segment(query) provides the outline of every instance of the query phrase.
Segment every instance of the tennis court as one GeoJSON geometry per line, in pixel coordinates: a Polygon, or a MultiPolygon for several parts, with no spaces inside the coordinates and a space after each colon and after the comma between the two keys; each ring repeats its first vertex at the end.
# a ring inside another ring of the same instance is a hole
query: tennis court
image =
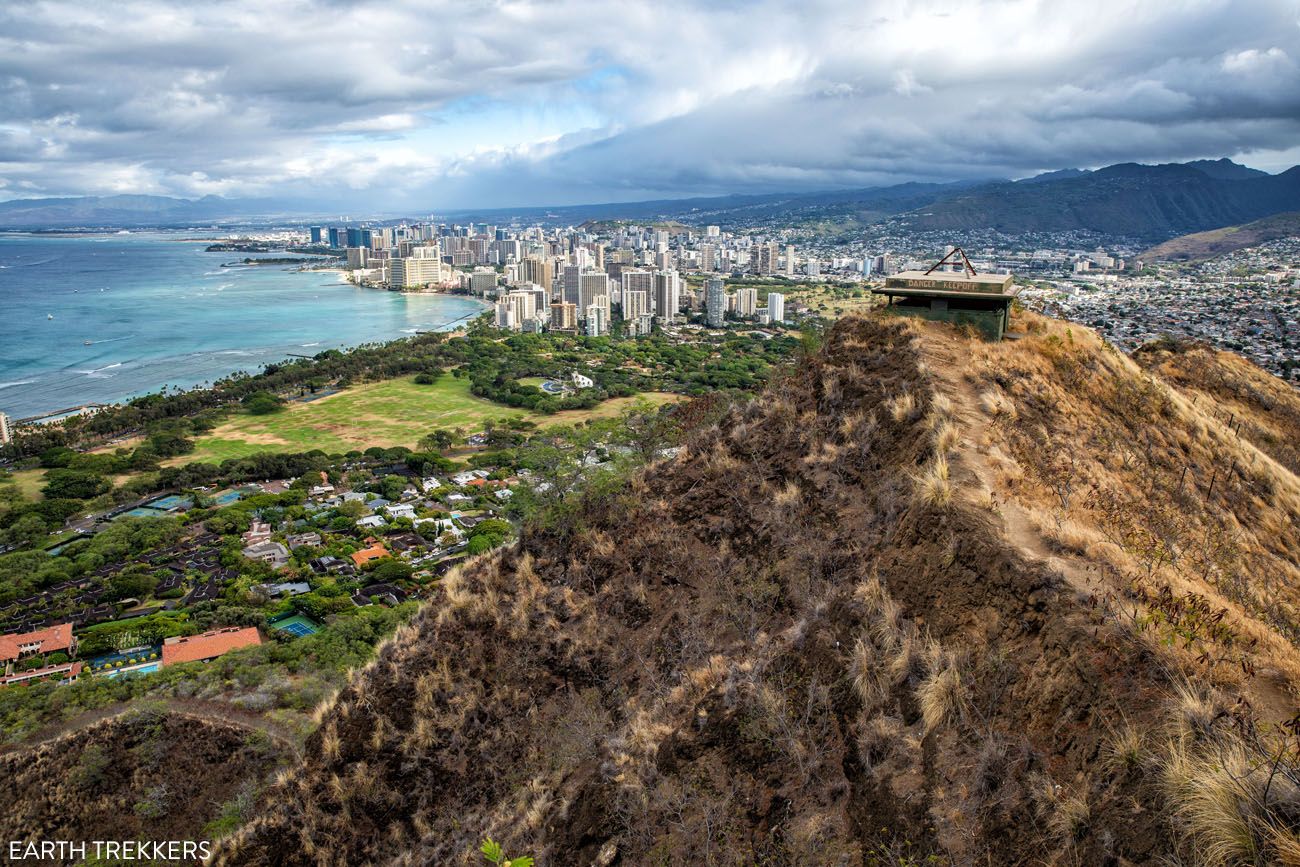
{"type": "Polygon", "coordinates": [[[320,626],[310,618],[303,615],[295,615],[283,620],[269,624],[271,629],[286,632],[296,637],[301,637],[313,634],[319,631],[320,626]]]}

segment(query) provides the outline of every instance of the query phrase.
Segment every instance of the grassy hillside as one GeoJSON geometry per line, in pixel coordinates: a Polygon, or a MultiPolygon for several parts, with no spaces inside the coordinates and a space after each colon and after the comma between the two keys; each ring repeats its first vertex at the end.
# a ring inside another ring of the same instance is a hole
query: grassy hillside
{"type": "MultiPolygon", "coordinates": [[[[593,417],[606,417],[617,414],[631,399],[609,400],[590,410],[575,410],[543,415],[517,410],[471,394],[469,380],[445,375],[430,385],[416,384],[412,376],[355,386],[335,394],[305,403],[292,403],[281,412],[270,415],[239,414],[196,440],[196,451],[172,460],[172,464],[196,461],[218,462],[262,452],[303,452],[317,449],[336,454],[376,446],[415,445],[420,438],[437,428],[479,430],[485,420],[521,416],[543,424],[574,424],[593,417]]],[[[657,404],[678,398],[673,395],[653,393],[643,397],[657,404]]]]}
{"type": "Polygon", "coordinates": [[[1300,212],[1290,212],[1271,216],[1242,225],[1224,227],[1177,237],[1151,248],[1137,257],[1145,261],[1191,261],[1207,259],[1276,239],[1300,235],[1300,212]]]}
{"type": "Polygon", "coordinates": [[[265,730],[228,719],[209,718],[208,713],[186,713],[160,707],[134,710],[41,744],[0,754],[0,774],[6,781],[8,803],[0,818],[0,833],[8,840],[208,840],[245,820],[260,788],[294,751],[265,730]]]}
{"type": "Polygon", "coordinates": [[[1300,480],[1187,397],[1082,330],[1027,315],[1028,338],[993,346],[969,340],[940,325],[850,317],[833,327],[822,353],[760,398],[693,432],[680,456],[653,464],[627,488],[593,492],[578,513],[526,530],[518,547],[453,572],[437,597],[339,696],[294,772],[266,795],[263,812],[219,851],[216,864],[306,864],[324,861],[471,864],[485,835],[544,864],[908,864],[1293,863],[1300,850],[1300,779],[1289,728],[1300,672],[1293,628],[1298,540],[1286,531],[1300,511],[1300,480]]]}

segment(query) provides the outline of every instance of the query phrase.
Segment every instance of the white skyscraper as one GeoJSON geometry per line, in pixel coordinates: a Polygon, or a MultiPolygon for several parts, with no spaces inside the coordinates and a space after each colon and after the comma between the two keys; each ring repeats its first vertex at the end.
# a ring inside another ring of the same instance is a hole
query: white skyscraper
{"type": "Polygon", "coordinates": [[[784,274],[792,277],[795,273],[795,248],[791,245],[785,246],[784,267],[784,274]]]}
{"type": "Polygon", "coordinates": [[[784,310],[784,295],[780,293],[769,293],[767,297],[767,308],[771,322],[783,322],[785,317],[784,310]]]}
{"type": "Polygon", "coordinates": [[[653,312],[662,320],[671,320],[676,317],[680,308],[681,292],[681,282],[679,274],[675,270],[659,271],[655,276],[655,288],[653,312]]]}
{"type": "Polygon", "coordinates": [[[739,317],[751,318],[756,314],[757,306],[757,289],[750,287],[743,287],[738,289],[735,295],[735,311],[739,317]]]}
{"type": "MultiPolygon", "coordinates": [[[[609,326],[609,313],[607,303],[603,306],[597,303],[593,304],[586,308],[585,334],[590,337],[597,337],[607,335],[609,326]]],[[[609,296],[602,296],[607,302],[609,296]]]]}

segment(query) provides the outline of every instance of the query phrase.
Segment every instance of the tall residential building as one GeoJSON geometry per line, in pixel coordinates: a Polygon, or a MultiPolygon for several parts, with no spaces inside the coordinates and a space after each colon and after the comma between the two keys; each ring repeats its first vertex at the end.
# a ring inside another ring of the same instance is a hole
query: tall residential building
{"type": "Polygon", "coordinates": [[[508,293],[499,300],[496,305],[496,321],[497,327],[517,331],[522,330],[528,323],[537,321],[537,294],[531,290],[515,290],[508,293]]]}
{"type": "Polygon", "coordinates": [[[475,271],[470,275],[469,288],[472,294],[482,296],[496,289],[498,282],[498,276],[495,270],[487,269],[489,270],[475,271]]]}
{"type": "MultiPolygon", "coordinates": [[[[623,270],[621,277],[622,289],[622,303],[625,318],[627,318],[626,307],[627,303],[626,299],[628,293],[633,291],[644,292],[648,303],[653,305],[656,279],[654,272],[642,269],[629,268],[623,270]]],[[[651,312],[648,307],[646,312],[651,312]]]]}
{"type": "Polygon", "coordinates": [[[723,327],[725,316],[727,308],[727,296],[722,278],[713,277],[706,280],[705,289],[705,301],[706,323],[709,327],[723,327]]]}
{"type": "Polygon", "coordinates": [[[702,271],[708,272],[712,272],[717,270],[718,261],[716,245],[710,244],[704,244],[699,247],[699,266],[702,271]]]}
{"type": "Polygon", "coordinates": [[[763,243],[755,246],[751,251],[751,266],[759,275],[774,275],[777,271],[779,252],[779,246],[775,243],[763,243]]]}
{"type": "MultiPolygon", "coordinates": [[[[608,309],[609,279],[604,271],[596,271],[581,273],[578,296],[578,308],[584,312],[594,301],[599,295],[607,298],[605,305],[608,309]]],[[[566,288],[566,301],[568,292],[566,288]]]]}
{"type": "Polygon", "coordinates": [[[716,238],[720,237],[720,227],[716,225],[706,226],[706,237],[712,238],[716,238]]]}
{"type": "Polygon", "coordinates": [[[590,337],[599,337],[608,334],[609,324],[609,314],[607,305],[603,306],[596,302],[586,308],[585,317],[585,334],[590,337]]]}
{"type": "Polygon", "coordinates": [[[740,287],[735,294],[735,311],[739,317],[750,318],[755,316],[757,309],[757,289],[750,287],[740,287]]]}
{"type": "Polygon", "coordinates": [[[440,283],[451,278],[450,270],[437,258],[420,258],[408,257],[390,259],[388,265],[388,281],[390,288],[418,288],[433,283],[440,283]]]}
{"type": "Polygon", "coordinates": [[[784,303],[785,299],[783,293],[768,293],[767,300],[767,308],[770,320],[773,322],[783,322],[785,317],[784,308],[784,303]]]}
{"type": "Polygon", "coordinates": [[[681,280],[679,274],[674,270],[656,272],[653,311],[661,320],[670,321],[676,317],[680,308],[681,294],[681,280]]]}
{"type": "Polygon", "coordinates": [[[570,303],[558,302],[550,305],[550,326],[553,330],[562,331],[575,331],[577,327],[577,315],[576,306],[570,303]]]}
{"type": "Polygon", "coordinates": [[[495,304],[494,313],[494,324],[498,329],[515,331],[520,329],[520,323],[515,317],[515,310],[512,304],[504,298],[495,304]]]}
{"type": "Polygon", "coordinates": [[[793,245],[787,245],[785,248],[784,263],[784,274],[787,276],[793,276],[795,273],[795,249],[793,245]]]}
{"type": "Polygon", "coordinates": [[[542,287],[549,293],[553,288],[553,266],[551,261],[530,257],[526,257],[519,262],[518,274],[520,283],[532,283],[542,287]]]}
{"type": "Polygon", "coordinates": [[[585,269],[579,265],[566,265],[563,270],[562,281],[563,279],[562,296],[563,302],[577,305],[579,301],[581,277],[585,269]]]}
{"type": "Polygon", "coordinates": [[[369,248],[365,247],[348,247],[346,250],[346,267],[353,270],[366,268],[368,264],[369,248]]]}
{"type": "Polygon", "coordinates": [[[633,320],[650,313],[650,293],[639,289],[624,289],[622,303],[622,315],[625,320],[633,320]]]}
{"type": "Polygon", "coordinates": [[[9,417],[6,413],[0,412],[0,445],[7,444],[12,441],[13,433],[9,417]]]}

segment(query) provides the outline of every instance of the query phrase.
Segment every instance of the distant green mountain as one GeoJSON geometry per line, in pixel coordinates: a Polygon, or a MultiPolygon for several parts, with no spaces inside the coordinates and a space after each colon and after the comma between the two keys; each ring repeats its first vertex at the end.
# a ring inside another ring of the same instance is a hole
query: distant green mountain
{"type": "MultiPolygon", "coordinates": [[[[1247,223],[1277,213],[1300,210],[1300,166],[1275,176],[1224,159],[1160,165],[1119,164],[1096,170],[1063,169],[1016,181],[980,180],[943,183],[907,183],[884,187],[808,192],[748,194],[617,203],[439,211],[440,216],[459,222],[534,222],[575,225],[590,221],[678,222],[697,226],[714,223],[733,229],[779,224],[814,226],[828,235],[856,232],[864,225],[899,216],[915,229],[951,231],[991,228],[1011,233],[1082,230],[1159,242],[1179,235],[1247,223]]],[[[183,226],[228,221],[273,221],[322,213],[309,203],[272,200],[235,200],[210,196],[195,200],[139,195],[112,196],[18,200],[0,203],[0,229],[56,229],[83,227],[183,226]]]]}
{"type": "Polygon", "coordinates": [[[1138,258],[1147,261],[1193,261],[1206,259],[1280,238],[1300,236],[1300,212],[1288,212],[1274,215],[1242,225],[1225,227],[1178,237],[1162,243],[1141,254],[1138,258]]]}
{"type": "Polygon", "coordinates": [[[1300,210],[1300,166],[1274,176],[1224,160],[1150,166],[1128,163],[1054,179],[1033,178],[1015,182],[994,183],[963,191],[913,210],[905,218],[914,229],[959,230],[991,228],[1010,233],[1082,230],[1160,241],[1178,235],[1253,221],[1275,213],[1300,210]]]}

